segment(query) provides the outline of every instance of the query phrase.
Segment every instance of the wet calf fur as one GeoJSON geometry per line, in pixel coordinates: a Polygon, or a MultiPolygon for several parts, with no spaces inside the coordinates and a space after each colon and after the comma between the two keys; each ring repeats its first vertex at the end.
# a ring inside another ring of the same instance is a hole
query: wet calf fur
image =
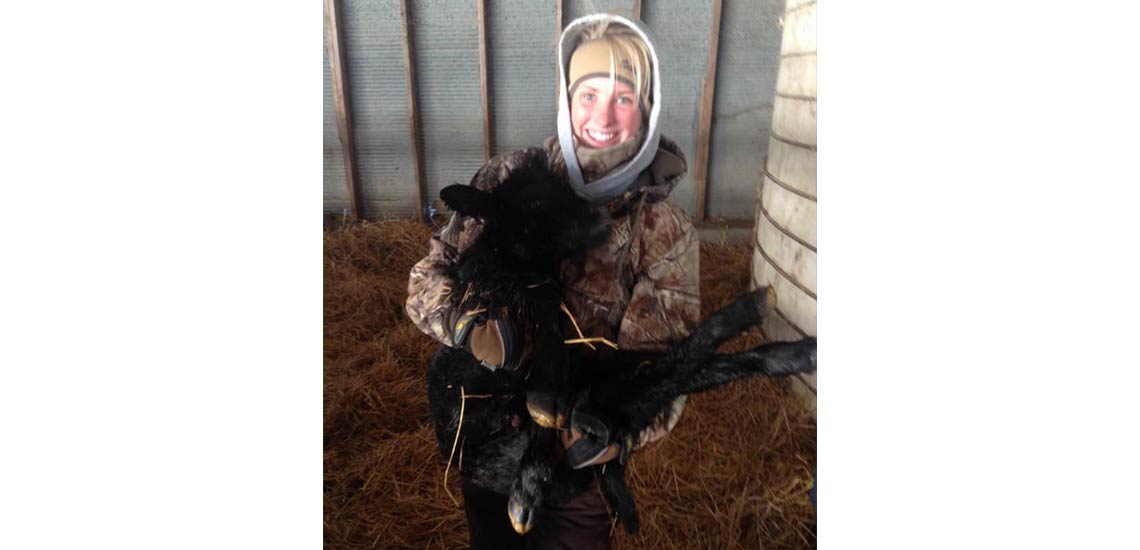
{"type": "Polygon", "coordinates": [[[716,347],[760,322],[771,307],[771,296],[764,287],[748,294],[710,316],[683,343],[666,353],[650,354],[619,351],[607,360],[571,363],[568,349],[563,340],[559,266],[563,259],[576,258],[608,239],[610,229],[603,213],[582,200],[544,168],[544,158],[515,171],[503,184],[489,192],[457,184],[444,189],[440,196],[454,212],[482,219],[484,230],[454,265],[453,306],[462,311],[484,308],[492,312],[504,307],[532,344],[529,360],[516,372],[483,368],[467,351],[443,346],[434,356],[428,372],[429,406],[440,449],[472,483],[510,496],[507,513],[516,531],[526,532],[542,519],[542,503],[565,501],[594,482],[594,469],[582,468],[611,443],[622,443],[622,457],[607,464],[600,479],[601,490],[627,530],[636,531],[638,522],[634,501],[625,480],[624,465],[635,436],[669,408],[677,396],[708,390],[749,376],[778,376],[815,370],[815,339],[769,344],[736,354],[716,354],[716,347]],[[573,426],[583,436],[560,457],[556,430],[573,426]]]}
{"type": "Polygon", "coordinates": [[[570,412],[571,372],[567,347],[563,343],[559,269],[563,259],[582,258],[587,250],[605,243],[611,229],[603,212],[577,197],[570,188],[546,169],[543,157],[517,169],[497,188],[486,192],[470,186],[452,185],[441,191],[441,199],[456,213],[482,220],[482,232],[460,256],[450,272],[456,284],[451,295],[456,311],[485,310],[491,315],[503,310],[529,343],[529,359],[519,372],[489,371],[465,351],[441,347],[428,370],[429,403],[440,446],[451,457],[461,408],[464,414],[461,433],[463,456],[460,472],[480,486],[510,494],[509,516],[516,531],[525,532],[533,526],[545,498],[551,496],[562,499],[587,486],[590,480],[582,475],[572,475],[564,465],[557,478],[577,480],[558,484],[563,490],[550,490],[559,465],[552,449],[558,450],[556,425],[565,424],[570,412]],[[461,394],[478,396],[464,400],[461,394]]]}

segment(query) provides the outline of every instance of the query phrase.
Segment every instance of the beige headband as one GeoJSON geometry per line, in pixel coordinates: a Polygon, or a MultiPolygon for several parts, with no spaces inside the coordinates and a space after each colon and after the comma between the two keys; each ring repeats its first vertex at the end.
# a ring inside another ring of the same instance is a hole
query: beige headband
{"type": "MultiPolygon", "coordinates": [[[[610,77],[612,68],[614,77],[618,80],[623,81],[631,87],[638,91],[637,80],[634,65],[637,61],[623,56],[620,49],[612,48],[610,43],[604,39],[596,39],[579,45],[574,51],[570,61],[569,76],[568,80],[571,84],[568,90],[570,97],[582,80],[599,76],[610,77]],[[611,57],[613,61],[611,68],[611,57]]],[[[640,88],[641,92],[639,102],[643,111],[647,113],[649,107],[646,103],[648,92],[648,86],[643,84],[640,88]]]]}

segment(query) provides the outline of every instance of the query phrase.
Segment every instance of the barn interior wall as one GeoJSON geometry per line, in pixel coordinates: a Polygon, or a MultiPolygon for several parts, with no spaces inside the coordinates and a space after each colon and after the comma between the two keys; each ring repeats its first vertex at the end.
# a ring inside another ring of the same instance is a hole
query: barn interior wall
{"type": "Polygon", "coordinates": [[[724,1],[720,35],[716,81],[716,98],[712,128],[709,174],[709,214],[733,219],[753,217],[771,127],[781,36],[778,21],[783,12],[782,2],[761,1],[755,2],[724,1]]]}
{"type": "Polygon", "coordinates": [[[323,93],[323,206],[325,212],[344,214],[349,207],[342,147],[339,138],[334,101],[328,46],[328,31],[326,26],[324,32],[323,93]]]}
{"type": "MultiPolygon", "coordinates": [[[[342,0],[342,29],[359,190],[365,218],[417,216],[419,199],[415,180],[400,0],[342,0]]],[[[709,219],[751,220],[768,144],[781,33],[779,22],[784,0],[723,0],[710,151],[707,199],[709,219]]],[[[484,159],[476,0],[408,0],[412,57],[419,110],[424,199],[439,210],[438,191],[451,183],[467,183],[484,159]]],[[[492,149],[495,153],[537,145],[555,133],[555,96],[556,0],[486,0],[486,31],[492,149]]],[[[714,0],[685,0],[668,5],[642,0],[642,18],[656,36],[662,60],[664,96],[661,124],[663,133],[678,143],[690,162],[689,175],[673,192],[671,200],[695,216],[697,197],[692,177],[697,151],[701,87],[705,72],[714,0]]],[[[326,44],[324,74],[324,211],[342,214],[348,206],[343,152],[337,132],[326,44]]],[[[634,0],[563,0],[563,22],[599,10],[632,17],[634,0]]]]}
{"type": "Polygon", "coordinates": [[[713,10],[713,0],[690,0],[678,5],[667,7],[649,2],[644,2],[642,18],[654,33],[659,51],[663,84],[663,105],[659,123],[663,134],[676,142],[684,153],[689,163],[688,176],[671,192],[670,199],[691,215],[695,214],[697,206],[696,189],[692,179],[697,150],[702,81],[705,77],[713,10]]]}
{"type": "Polygon", "coordinates": [[[364,217],[411,216],[418,210],[408,117],[408,96],[403,57],[403,41],[399,0],[343,0],[343,38],[347,64],[348,98],[352,111],[356,163],[364,217]]]}
{"type": "Polygon", "coordinates": [[[536,2],[532,0],[488,0],[487,25],[487,41],[490,87],[490,103],[493,133],[493,152],[497,153],[537,146],[555,133],[556,121],[556,85],[553,81],[557,72],[552,64],[557,39],[556,8],[554,2],[536,2]]]}

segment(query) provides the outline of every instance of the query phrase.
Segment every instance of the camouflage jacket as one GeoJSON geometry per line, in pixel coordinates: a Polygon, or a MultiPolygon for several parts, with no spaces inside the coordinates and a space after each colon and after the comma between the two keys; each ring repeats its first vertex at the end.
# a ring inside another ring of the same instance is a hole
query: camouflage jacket
{"type": "MultiPolygon", "coordinates": [[[[694,330],[699,321],[699,242],[694,227],[685,212],[665,199],[683,177],[687,165],[683,154],[674,142],[662,136],[657,157],[625,195],[608,203],[613,229],[609,241],[588,253],[584,265],[566,261],[561,268],[565,302],[586,337],[604,336],[626,350],[661,351],[681,341],[694,330]]],[[[481,221],[456,214],[430,241],[428,254],[411,269],[406,312],[419,329],[446,345],[453,345],[453,324],[462,312],[453,311],[447,298],[453,287],[446,270],[481,232],[481,221]]],[[[555,138],[549,138],[542,148],[533,148],[499,154],[485,163],[470,182],[483,191],[499,185],[512,170],[545,151],[555,175],[566,176],[555,138]]],[[[644,434],[638,446],[661,437],[676,424],[684,403],[683,397],[658,423],[656,433],[644,434]]]]}

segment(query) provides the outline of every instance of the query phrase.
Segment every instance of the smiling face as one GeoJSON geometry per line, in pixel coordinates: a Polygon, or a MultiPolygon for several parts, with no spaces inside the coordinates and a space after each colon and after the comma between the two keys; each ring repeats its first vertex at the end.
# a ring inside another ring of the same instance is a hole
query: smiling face
{"type": "Polygon", "coordinates": [[[642,122],[641,110],[638,105],[638,99],[634,89],[625,82],[604,76],[598,76],[581,81],[574,90],[570,106],[571,126],[574,134],[579,140],[581,145],[590,148],[604,148],[619,144],[637,135],[642,122]]]}

